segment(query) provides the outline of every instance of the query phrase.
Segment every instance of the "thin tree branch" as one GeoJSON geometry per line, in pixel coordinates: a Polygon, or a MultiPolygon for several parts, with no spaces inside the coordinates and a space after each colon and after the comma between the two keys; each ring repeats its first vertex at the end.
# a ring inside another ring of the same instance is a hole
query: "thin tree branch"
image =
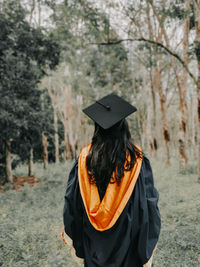
{"type": "Polygon", "coordinates": [[[129,38],[125,39],[120,39],[115,41],[111,41],[98,43],[90,43],[88,44],[95,45],[116,45],[126,41],[140,41],[147,42],[151,44],[155,45],[162,48],[163,49],[169,54],[177,59],[182,65],[186,70],[189,75],[193,80],[196,86],[197,84],[197,80],[193,74],[190,71],[188,67],[184,61],[181,58],[178,54],[172,51],[164,45],[162,43],[148,39],[144,38],[137,38],[135,39],[129,38]]]}

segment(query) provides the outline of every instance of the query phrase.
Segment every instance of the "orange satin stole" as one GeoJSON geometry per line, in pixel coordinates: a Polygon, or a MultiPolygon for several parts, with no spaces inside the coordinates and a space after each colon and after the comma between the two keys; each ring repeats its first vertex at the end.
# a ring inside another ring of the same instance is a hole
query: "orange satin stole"
{"type": "Polygon", "coordinates": [[[114,225],[124,209],[127,203],[130,198],[134,188],[139,175],[142,163],[142,159],[137,157],[134,167],[129,171],[124,171],[124,176],[121,180],[120,186],[116,183],[109,183],[104,197],[102,201],[100,201],[97,185],[89,183],[89,177],[87,172],[86,163],[86,159],[88,154],[90,150],[91,145],[86,146],[88,147],[83,148],[80,155],[78,165],[78,173],[79,185],[81,194],[86,212],[91,223],[96,230],[100,231],[104,231],[110,228],[114,225]]]}

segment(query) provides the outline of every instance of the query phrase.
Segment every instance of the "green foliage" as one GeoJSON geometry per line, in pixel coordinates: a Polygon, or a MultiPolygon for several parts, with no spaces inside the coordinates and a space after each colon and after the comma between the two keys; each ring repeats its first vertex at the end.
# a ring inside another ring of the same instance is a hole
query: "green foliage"
{"type": "Polygon", "coordinates": [[[185,5],[184,1],[176,1],[175,3],[173,2],[168,9],[163,10],[165,9],[160,10],[160,13],[164,15],[166,17],[172,19],[177,19],[181,21],[182,21],[187,17],[189,16],[189,21],[190,19],[189,26],[190,30],[194,28],[195,26],[195,16],[194,5],[191,1],[190,5],[190,9],[186,10],[185,9],[184,5],[185,5]]]}
{"type": "Polygon", "coordinates": [[[127,55],[123,47],[119,45],[115,47],[105,46],[100,46],[96,49],[91,50],[91,54],[88,60],[88,65],[87,76],[94,78],[93,87],[98,89],[104,88],[112,90],[116,84],[119,90],[123,88],[128,88],[131,84],[130,73],[126,72],[127,70],[127,55]]]}
{"type": "Polygon", "coordinates": [[[183,6],[179,4],[172,4],[168,10],[163,10],[164,15],[169,17],[173,19],[176,19],[183,20],[190,14],[190,10],[186,11],[185,11],[183,6]]]}
{"type": "Polygon", "coordinates": [[[194,48],[194,52],[199,63],[200,61],[200,42],[198,41],[194,41],[194,45],[193,43],[194,48]]]}
{"type": "Polygon", "coordinates": [[[197,60],[200,61],[200,43],[199,41],[195,41],[191,44],[190,44],[189,48],[190,48],[188,52],[188,56],[193,59],[196,57],[197,60]]]}
{"type": "Polygon", "coordinates": [[[64,82],[67,86],[68,84],[76,94],[82,94],[84,98],[84,102],[93,97],[100,96],[112,91],[117,92],[126,91],[127,93],[131,91],[132,87],[132,83],[128,60],[127,52],[123,45],[111,46],[98,46],[98,42],[106,42],[118,39],[116,32],[111,27],[110,22],[106,15],[102,13],[90,3],[88,1],[80,0],[81,1],[76,0],[72,1],[64,1],[54,7],[52,18],[56,28],[55,35],[61,44],[63,49],[62,54],[62,60],[66,62],[67,72],[64,82]]]}
{"type": "MultiPolygon", "coordinates": [[[[12,138],[15,151],[21,155],[26,155],[31,146],[37,145],[41,133],[44,127],[44,123],[46,119],[45,114],[41,112],[41,92],[37,88],[40,79],[45,73],[46,67],[53,68],[58,64],[60,50],[58,44],[54,40],[52,34],[46,35],[41,28],[35,29],[29,25],[25,18],[26,14],[24,10],[18,2],[12,1],[8,1],[5,9],[0,14],[0,28],[2,29],[0,37],[0,116],[1,142],[12,138]],[[26,150],[22,149],[26,147],[26,150]]],[[[1,145],[1,149],[5,150],[1,145]]]]}
{"type": "Polygon", "coordinates": [[[190,15],[190,22],[189,27],[190,25],[190,30],[194,28],[195,26],[195,17],[194,4],[192,3],[190,3],[191,12],[190,15]]]}
{"type": "Polygon", "coordinates": [[[139,43],[137,47],[139,51],[143,52],[144,60],[144,64],[146,68],[150,68],[155,67],[157,63],[155,55],[162,54],[166,54],[166,52],[162,49],[156,45],[151,44],[147,43],[143,42],[145,43],[139,43]]]}

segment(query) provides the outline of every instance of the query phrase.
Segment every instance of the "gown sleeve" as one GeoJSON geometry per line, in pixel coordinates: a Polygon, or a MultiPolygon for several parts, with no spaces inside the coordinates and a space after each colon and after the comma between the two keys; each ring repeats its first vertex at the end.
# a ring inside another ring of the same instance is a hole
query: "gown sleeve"
{"type": "Polygon", "coordinates": [[[161,225],[161,220],[158,205],[159,194],[154,185],[153,175],[150,163],[145,154],[143,157],[143,161],[140,176],[140,181],[139,185],[140,195],[139,203],[140,207],[140,227],[138,239],[138,253],[142,264],[146,264],[151,257],[158,241],[161,225]]]}
{"type": "Polygon", "coordinates": [[[67,184],[67,187],[65,195],[65,202],[63,212],[64,229],[66,234],[73,240],[73,246],[76,252],[76,256],[80,258],[84,258],[83,241],[83,231],[82,227],[83,223],[83,209],[81,197],[79,188],[78,179],[78,160],[76,160],[76,161],[70,172],[67,184]]]}

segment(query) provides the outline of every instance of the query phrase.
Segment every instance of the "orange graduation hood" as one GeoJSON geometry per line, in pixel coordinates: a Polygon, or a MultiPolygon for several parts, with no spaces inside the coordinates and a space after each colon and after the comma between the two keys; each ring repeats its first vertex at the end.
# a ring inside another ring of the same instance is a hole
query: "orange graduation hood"
{"type": "Polygon", "coordinates": [[[125,171],[124,175],[119,186],[117,183],[109,183],[104,197],[102,201],[100,201],[98,190],[96,185],[89,182],[89,177],[87,172],[86,161],[87,156],[90,150],[91,145],[86,146],[88,147],[83,148],[79,157],[78,169],[78,173],[79,185],[81,194],[86,212],[91,223],[96,230],[100,231],[104,231],[112,227],[115,223],[121,214],[127,203],[132,193],[139,175],[142,163],[142,159],[137,158],[134,166],[131,171],[125,171]]]}

